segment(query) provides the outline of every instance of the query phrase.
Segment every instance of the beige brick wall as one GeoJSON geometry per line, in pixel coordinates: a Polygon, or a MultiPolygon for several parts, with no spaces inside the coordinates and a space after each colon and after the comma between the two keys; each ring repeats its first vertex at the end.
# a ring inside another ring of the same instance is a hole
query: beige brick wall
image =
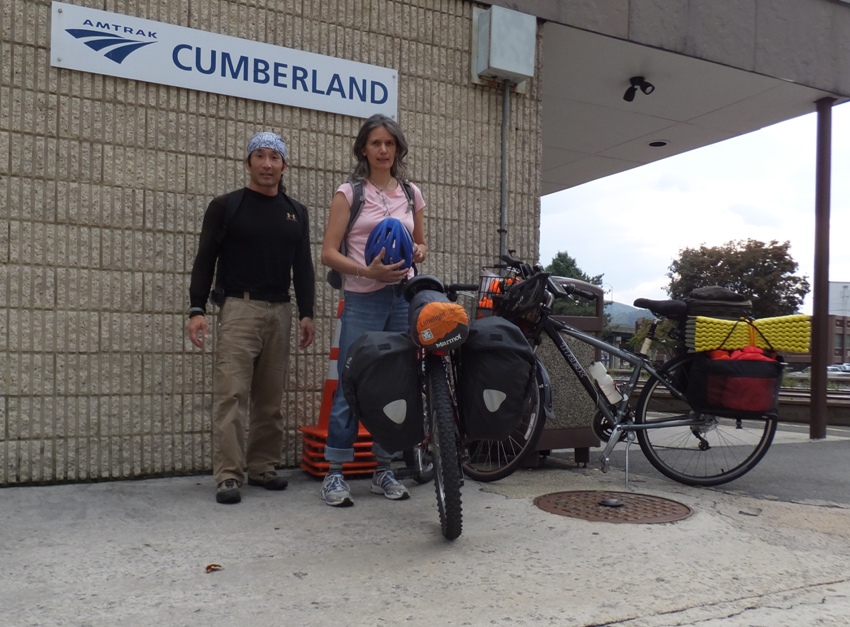
{"type": "MultiPolygon", "coordinates": [[[[284,398],[288,428],[283,459],[295,467],[302,453],[298,426],[314,424],[318,418],[338,296],[324,283],[319,254],[327,208],[333,192],[348,172],[350,147],[361,119],[49,67],[50,2],[46,0],[3,0],[0,4],[0,413],[0,485],[121,478],[204,472],[210,468],[211,353],[194,350],[185,335],[188,281],[203,213],[210,198],[245,183],[241,161],[246,140],[255,130],[278,130],[291,144],[292,166],[285,179],[291,193],[309,206],[317,274],[317,342],[294,356],[284,398]]],[[[133,0],[79,0],[76,4],[399,69],[400,117],[411,147],[411,178],[420,185],[428,203],[426,223],[431,254],[423,269],[449,280],[472,280],[483,263],[493,263],[498,252],[501,90],[472,84],[469,77],[473,3],[456,0],[133,0]]],[[[539,228],[540,85],[532,80],[528,93],[513,96],[509,140],[509,247],[536,260],[539,228]]]]}

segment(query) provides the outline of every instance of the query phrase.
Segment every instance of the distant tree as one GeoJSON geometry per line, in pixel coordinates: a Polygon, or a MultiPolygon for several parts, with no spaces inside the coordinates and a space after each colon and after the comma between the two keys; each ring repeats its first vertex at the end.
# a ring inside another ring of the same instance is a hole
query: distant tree
{"type": "Polygon", "coordinates": [[[557,253],[548,266],[546,266],[545,271],[555,276],[579,279],[595,285],[602,285],[603,274],[592,277],[588,275],[578,267],[576,260],[564,251],[557,253]]]}
{"type": "Polygon", "coordinates": [[[760,318],[793,314],[798,311],[810,286],[805,276],[795,276],[798,266],[789,253],[790,242],[780,243],[773,239],[769,244],[749,239],[745,241],[730,241],[721,246],[711,247],[687,248],[680,251],[680,258],[672,262],[667,275],[671,281],[667,291],[671,298],[683,298],[696,288],[717,285],[747,296],[753,302],[753,317],[760,318]]]}
{"type": "MultiPolygon", "coordinates": [[[[591,277],[578,267],[576,260],[564,251],[557,253],[550,263],[545,269],[550,275],[577,279],[596,285],[602,285],[603,274],[591,277]]],[[[559,300],[554,307],[554,312],[559,315],[582,316],[593,316],[596,312],[596,304],[577,297],[575,300],[559,300]]]]}

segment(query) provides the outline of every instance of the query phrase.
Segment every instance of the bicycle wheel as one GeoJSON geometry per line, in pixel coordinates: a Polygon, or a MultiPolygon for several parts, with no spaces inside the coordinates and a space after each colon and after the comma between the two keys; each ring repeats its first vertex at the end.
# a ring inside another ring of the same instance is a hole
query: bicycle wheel
{"type": "Polygon", "coordinates": [[[440,357],[427,357],[427,406],[434,479],[442,533],[448,540],[453,540],[460,536],[462,531],[461,478],[458,450],[458,437],[452,409],[449,384],[446,377],[445,362],[440,357]]]}
{"type": "MultiPolygon", "coordinates": [[[[731,481],[747,473],[763,458],[773,439],[777,426],[777,416],[765,416],[758,418],[729,418],[695,412],[686,403],[674,399],[658,378],[651,377],[645,384],[637,404],[635,422],[639,424],[651,424],[663,420],[674,420],[670,427],[637,431],[640,448],[651,464],[667,477],[687,485],[714,486],[731,481]],[[687,420],[695,416],[700,420],[697,424],[674,424],[677,417],[687,420]]],[[[658,374],[679,390],[686,391],[690,367],[696,355],[687,354],[673,358],[662,367],[658,374]]]]}
{"type": "Polygon", "coordinates": [[[501,440],[475,440],[467,443],[467,455],[463,463],[463,472],[471,479],[484,482],[495,481],[507,477],[522,465],[526,458],[536,450],[536,446],[545,425],[544,392],[540,379],[540,373],[538,369],[538,379],[537,402],[529,415],[523,418],[508,438],[501,440]]]}

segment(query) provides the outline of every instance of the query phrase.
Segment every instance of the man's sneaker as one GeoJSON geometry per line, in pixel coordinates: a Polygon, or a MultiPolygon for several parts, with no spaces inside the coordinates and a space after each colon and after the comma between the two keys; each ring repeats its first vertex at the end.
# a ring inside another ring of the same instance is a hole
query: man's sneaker
{"type": "Polygon", "coordinates": [[[328,505],[338,507],[347,507],[353,505],[353,500],[351,499],[349,486],[344,480],[342,475],[338,473],[329,473],[324,479],[321,491],[321,495],[324,501],[328,505]]]}
{"type": "Polygon", "coordinates": [[[387,469],[378,471],[373,474],[370,490],[372,493],[384,495],[387,498],[393,500],[404,500],[409,498],[409,493],[406,487],[399,481],[395,477],[391,470],[387,469]]]}
{"type": "Polygon", "coordinates": [[[223,504],[233,504],[241,502],[241,496],[239,491],[240,483],[233,479],[227,479],[219,484],[216,495],[216,502],[223,504]]]}
{"type": "Polygon", "coordinates": [[[267,490],[271,490],[278,491],[283,490],[288,486],[288,482],[285,478],[278,476],[276,472],[273,471],[267,472],[258,478],[249,477],[247,482],[249,486],[263,487],[267,490]]]}

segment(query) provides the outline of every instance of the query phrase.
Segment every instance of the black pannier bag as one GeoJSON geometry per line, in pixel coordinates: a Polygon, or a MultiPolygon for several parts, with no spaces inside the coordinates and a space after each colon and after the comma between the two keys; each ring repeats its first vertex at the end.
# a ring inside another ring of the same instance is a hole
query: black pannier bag
{"type": "MultiPolygon", "coordinates": [[[[765,359],[718,359],[704,353],[698,353],[691,367],[687,390],[688,401],[694,408],[703,413],[734,417],[758,417],[766,415],[776,415],[778,411],[778,400],[782,377],[783,364],[775,358],[765,359]]],[[[729,351],[712,351],[712,353],[724,353],[729,351]]]]}
{"type": "Polygon", "coordinates": [[[422,397],[418,374],[417,348],[406,334],[389,332],[367,332],[351,344],[343,367],[341,383],[345,397],[352,411],[353,419],[359,420],[375,440],[389,453],[412,448],[424,439],[422,397]]]}
{"type": "Polygon", "coordinates": [[[498,317],[488,317],[472,321],[467,341],[461,347],[458,390],[459,401],[468,439],[477,440],[499,440],[507,438],[523,418],[534,409],[537,391],[534,354],[521,330],[508,320],[498,317]]]}

